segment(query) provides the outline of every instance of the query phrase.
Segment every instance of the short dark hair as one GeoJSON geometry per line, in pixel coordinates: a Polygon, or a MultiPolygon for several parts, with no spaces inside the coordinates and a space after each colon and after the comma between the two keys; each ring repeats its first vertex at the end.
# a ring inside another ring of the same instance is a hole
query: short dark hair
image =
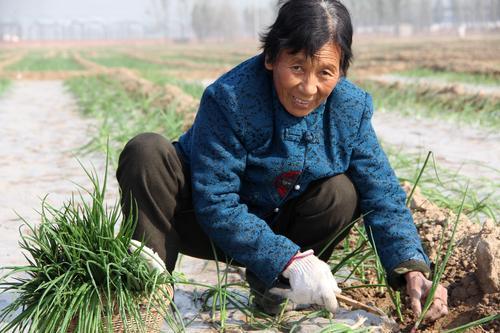
{"type": "Polygon", "coordinates": [[[340,47],[341,51],[340,68],[342,75],[346,75],[353,55],[351,49],[353,30],[349,13],[346,7],[339,0],[281,0],[277,19],[260,38],[266,61],[273,64],[281,51],[286,48],[293,54],[304,51],[307,57],[311,57],[328,42],[332,42],[340,47]]]}

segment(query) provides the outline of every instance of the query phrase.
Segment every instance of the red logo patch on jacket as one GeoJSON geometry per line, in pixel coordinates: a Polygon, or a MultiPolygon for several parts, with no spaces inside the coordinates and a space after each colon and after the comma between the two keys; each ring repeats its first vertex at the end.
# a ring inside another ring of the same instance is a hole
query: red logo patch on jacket
{"type": "Polygon", "coordinates": [[[289,171],[283,173],[276,177],[274,181],[274,185],[278,193],[278,194],[281,198],[285,197],[289,190],[293,185],[296,181],[301,172],[299,171],[289,171]]]}

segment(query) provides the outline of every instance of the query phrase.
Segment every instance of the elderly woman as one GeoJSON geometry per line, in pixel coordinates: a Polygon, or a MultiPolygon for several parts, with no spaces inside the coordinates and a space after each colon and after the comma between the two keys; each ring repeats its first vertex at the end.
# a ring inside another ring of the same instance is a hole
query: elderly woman
{"type": "MultiPolygon", "coordinates": [[[[429,272],[429,261],[423,250],[409,210],[405,206],[405,195],[378,142],[370,121],[373,111],[372,101],[368,94],[346,79],[351,57],[352,27],[348,11],[338,0],[290,0],[282,2],[276,21],[262,38],[263,53],[249,59],[222,76],[205,90],[196,118],[191,128],[172,144],[159,135],[150,133],[138,135],[128,143],[121,154],[117,176],[123,195],[124,213],[130,212],[131,196],[137,203],[139,219],[134,238],[142,239],[164,260],[169,271],[173,270],[179,252],[199,258],[214,259],[211,243],[215,245],[218,260],[229,259],[246,267],[247,279],[256,296],[255,301],[265,312],[276,313],[280,302],[287,297],[296,304],[313,303],[321,305],[333,312],[338,308],[335,294],[341,292],[326,262],[337,244],[348,232],[350,222],[362,215],[372,242],[388,275],[389,284],[396,289],[406,284],[414,313],[418,314],[432,283],[425,277],[429,272]]],[[[447,312],[447,292],[439,285],[434,303],[428,314],[434,320],[447,312]]]]}

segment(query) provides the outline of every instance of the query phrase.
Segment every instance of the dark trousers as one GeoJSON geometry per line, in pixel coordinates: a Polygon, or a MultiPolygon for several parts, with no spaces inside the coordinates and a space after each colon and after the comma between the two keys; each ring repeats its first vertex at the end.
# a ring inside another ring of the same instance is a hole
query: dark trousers
{"type": "MultiPolygon", "coordinates": [[[[214,259],[213,250],[209,239],[197,222],[192,203],[190,175],[173,144],[158,134],[146,133],[137,136],[128,142],[120,156],[117,177],[122,193],[122,205],[125,216],[130,214],[132,199],[136,202],[138,223],[134,235],[135,239],[144,240],[148,246],[154,249],[165,262],[168,270],[173,271],[179,252],[202,259],[214,259]]],[[[324,262],[328,260],[334,248],[347,234],[348,230],[339,234],[352,220],[358,218],[357,205],[358,197],[354,186],[344,174],[312,182],[303,194],[287,202],[280,211],[273,229],[275,233],[284,235],[301,247],[301,250],[313,249],[318,255],[330,241],[336,237],[336,241],[329,245],[320,257],[324,262]]],[[[224,261],[226,256],[217,248],[217,258],[224,261]]]]}

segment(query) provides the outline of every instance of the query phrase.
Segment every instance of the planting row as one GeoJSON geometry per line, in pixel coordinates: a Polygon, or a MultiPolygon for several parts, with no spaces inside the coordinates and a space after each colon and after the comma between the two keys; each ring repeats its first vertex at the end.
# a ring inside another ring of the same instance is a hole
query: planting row
{"type": "Polygon", "coordinates": [[[8,71],[31,71],[35,72],[48,71],[72,71],[83,70],[84,68],[78,64],[68,52],[55,52],[51,53],[40,51],[33,51],[26,54],[21,60],[3,68],[8,71]]]}
{"type": "Polygon", "coordinates": [[[477,94],[457,94],[454,90],[447,87],[439,88],[414,84],[403,84],[398,82],[392,83],[379,80],[357,80],[357,83],[372,94],[376,109],[380,111],[395,111],[412,117],[417,116],[433,117],[433,118],[450,120],[459,123],[469,125],[475,125],[480,127],[496,129],[500,128],[500,98],[482,96],[477,94]]]}

